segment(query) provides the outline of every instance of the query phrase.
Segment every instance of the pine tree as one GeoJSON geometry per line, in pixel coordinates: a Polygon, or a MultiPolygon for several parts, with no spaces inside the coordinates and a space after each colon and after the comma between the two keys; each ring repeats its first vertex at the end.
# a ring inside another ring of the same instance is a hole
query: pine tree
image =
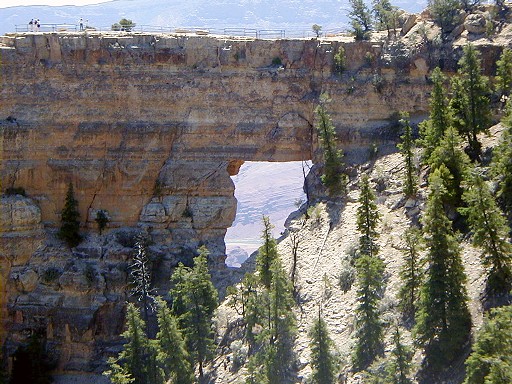
{"type": "Polygon", "coordinates": [[[244,322],[245,332],[245,336],[249,345],[249,353],[251,353],[256,343],[256,335],[254,332],[255,327],[258,322],[263,316],[264,310],[260,299],[261,295],[258,291],[259,281],[258,277],[253,274],[247,273],[244,277],[239,288],[230,297],[230,302],[235,308],[239,314],[241,314],[244,322]]]}
{"type": "Polygon", "coordinates": [[[498,92],[503,96],[509,96],[512,88],[512,49],[505,47],[503,50],[499,60],[497,62],[497,70],[495,79],[496,83],[495,87],[498,92]]]}
{"type": "Polygon", "coordinates": [[[326,105],[329,101],[326,95],[321,95],[320,102],[315,111],[317,122],[316,127],[320,140],[320,144],[323,152],[324,166],[324,172],[321,178],[322,182],[327,188],[329,195],[334,196],[344,193],[346,188],[347,178],[344,173],[343,152],[337,149],[337,140],[334,126],[331,118],[327,112],[326,105]]]}
{"type": "MultiPolygon", "coordinates": [[[[293,308],[295,304],[292,293],[293,288],[289,279],[281,264],[280,260],[276,259],[272,264],[272,280],[269,292],[269,302],[267,315],[266,328],[262,335],[263,351],[264,370],[269,383],[274,384],[281,383],[285,381],[293,364],[294,358],[294,354],[293,347],[296,335],[296,321],[293,312],[293,308]]],[[[261,325],[265,328],[265,324],[261,325]]]]}
{"type": "Polygon", "coordinates": [[[461,213],[466,215],[473,237],[473,244],[483,250],[482,261],[487,273],[487,285],[486,289],[487,293],[493,296],[507,295],[512,289],[512,245],[508,237],[508,229],[505,218],[495,202],[487,185],[480,174],[476,169],[466,184],[466,189],[463,195],[463,200],[467,203],[467,208],[460,208],[461,213]]]}
{"type": "Polygon", "coordinates": [[[187,352],[185,342],[181,332],[179,329],[177,320],[168,307],[164,300],[158,298],[157,302],[158,310],[157,314],[159,329],[156,338],[157,357],[157,362],[164,372],[166,380],[172,379],[171,383],[189,384],[193,384],[195,380],[192,368],[189,361],[189,353],[187,352]]]}
{"type": "Polygon", "coordinates": [[[116,384],[128,383],[141,384],[156,384],[160,381],[155,380],[156,374],[156,367],[152,365],[155,351],[145,333],[145,325],[139,314],[139,310],[130,302],[127,307],[127,330],[121,335],[127,340],[117,358],[109,359],[110,370],[104,373],[116,384]]]}
{"type": "Polygon", "coordinates": [[[384,351],[383,340],[383,334],[384,326],[380,318],[379,303],[383,292],[384,264],[380,258],[363,253],[356,261],[357,279],[358,286],[357,295],[358,305],[356,309],[356,343],[353,358],[353,365],[355,370],[359,371],[367,368],[377,357],[382,355],[384,351]]]}
{"type": "MultiPolygon", "coordinates": [[[[296,334],[296,322],[293,310],[295,303],[293,296],[293,287],[282,265],[275,246],[275,242],[270,233],[271,225],[267,218],[262,238],[267,243],[274,244],[272,252],[266,252],[264,257],[257,259],[257,268],[260,272],[268,269],[260,267],[269,261],[270,266],[267,274],[258,273],[256,280],[250,279],[245,283],[246,287],[245,294],[246,300],[244,320],[246,324],[248,339],[251,348],[250,353],[255,352],[249,359],[249,366],[256,367],[261,367],[260,371],[250,376],[258,383],[278,384],[286,381],[295,358],[293,347],[296,334]],[[272,255],[272,259],[268,259],[268,254],[272,255]],[[267,278],[270,278],[270,284],[268,284],[267,278]]],[[[265,249],[265,244],[260,249],[265,249]]]]}
{"type": "Polygon", "coordinates": [[[78,201],[74,197],[73,184],[69,183],[64,207],[61,213],[61,226],[57,236],[66,242],[69,247],[75,247],[81,242],[82,238],[79,232],[80,226],[79,218],[80,216],[78,209],[78,201]]]}
{"type": "Polygon", "coordinates": [[[377,30],[387,30],[389,37],[392,29],[393,31],[397,28],[398,14],[398,7],[391,5],[390,0],[372,0],[373,6],[372,10],[375,17],[375,22],[377,30]]]}
{"type": "Polygon", "coordinates": [[[507,217],[512,231],[512,99],[507,102],[505,117],[502,120],[502,124],[506,127],[501,137],[500,144],[493,150],[493,157],[491,167],[491,172],[497,181],[498,182],[497,199],[501,208],[507,217]]]}
{"type": "Polygon", "coordinates": [[[415,332],[419,344],[425,347],[426,361],[435,373],[439,368],[447,365],[457,356],[468,338],[471,325],[471,320],[467,304],[468,299],[465,286],[466,278],[461,258],[459,244],[453,233],[450,222],[445,213],[443,205],[443,197],[446,192],[440,170],[436,168],[429,178],[430,190],[424,220],[424,230],[427,253],[428,268],[425,281],[421,289],[420,299],[417,314],[415,332]]]}
{"type": "Polygon", "coordinates": [[[136,296],[142,307],[143,317],[147,328],[145,333],[149,333],[149,325],[148,323],[149,315],[154,309],[154,303],[155,299],[154,294],[154,290],[151,286],[151,269],[149,259],[147,255],[147,240],[144,234],[137,234],[135,247],[136,251],[134,256],[130,274],[131,276],[133,287],[131,291],[132,295],[136,296]]]}
{"type": "Polygon", "coordinates": [[[471,158],[475,160],[479,158],[481,153],[481,145],[476,135],[481,132],[487,132],[490,124],[490,101],[488,95],[490,92],[489,82],[487,77],[481,74],[480,54],[473,45],[467,44],[464,48],[464,53],[459,62],[458,77],[454,78],[452,82],[453,97],[450,103],[454,118],[453,122],[460,134],[466,138],[468,145],[468,152],[471,158]]]}
{"type": "Polygon", "coordinates": [[[378,233],[376,229],[379,222],[379,215],[375,201],[375,196],[370,186],[368,175],[364,175],[361,181],[360,192],[360,196],[358,201],[360,205],[357,209],[357,229],[362,235],[360,238],[360,252],[371,257],[376,256],[378,250],[378,246],[375,241],[378,237],[378,233]]]}
{"type": "Polygon", "coordinates": [[[199,256],[194,258],[194,264],[193,268],[185,267],[181,262],[173,274],[172,279],[175,285],[170,294],[174,301],[172,308],[174,315],[178,316],[181,330],[185,336],[188,350],[194,360],[198,365],[199,375],[199,379],[202,380],[204,374],[203,369],[205,362],[211,357],[214,345],[214,333],[212,327],[212,320],[216,309],[218,305],[218,293],[211,281],[211,277],[208,271],[207,260],[208,250],[204,246],[199,249],[199,256]]]}
{"type": "Polygon", "coordinates": [[[363,0],[349,0],[350,5],[351,9],[348,15],[351,21],[351,24],[354,30],[355,40],[363,40],[368,38],[371,30],[372,22],[371,12],[363,0]]]}
{"type": "Polygon", "coordinates": [[[258,271],[260,280],[265,287],[269,290],[272,279],[271,268],[274,261],[278,258],[277,249],[277,244],[272,234],[273,225],[271,224],[268,216],[263,216],[263,224],[264,226],[262,235],[263,245],[259,248],[257,257],[256,258],[256,270],[258,271]]]}
{"type": "Polygon", "coordinates": [[[318,317],[313,324],[309,332],[311,356],[310,359],[311,359],[310,363],[313,370],[312,377],[312,384],[331,384],[335,383],[336,375],[336,363],[334,355],[332,354],[333,342],[329,335],[326,323],[321,316],[321,313],[319,309],[318,317]]]}
{"type": "Polygon", "coordinates": [[[413,352],[411,348],[403,344],[402,335],[398,326],[396,326],[393,335],[393,348],[391,351],[391,358],[389,363],[386,368],[386,383],[393,384],[409,384],[413,382],[409,377],[412,365],[413,352]]]}
{"type": "Polygon", "coordinates": [[[417,171],[414,159],[414,144],[412,136],[412,129],[409,122],[409,117],[408,113],[403,113],[400,122],[403,128],[403,134],[401,137],[401,143],[397,145],[401,152],[405,162],[405,179],[403,191],[405,195],[410,197],[416,194],[417,188],[417,171]]]}
{"type": "Polygon", "coordinates": [[[424,261],[420,254],[422,247],[422,241],[421,232],[417,229],[412,227],[407,229],[404,236],[405,246],[403,250],[404,259],[404,263],[399,273],[401,285],[398,295],[399,302],[399,306],[403,315],[407,318],[414,318],[418,302],[420,288],[423,282],[424,272],[424,261]]]}
{"type": "Polygon", "coordinates": [[[460,0],[429,0],[428,5],[431,12],[434,20],[441,28],[444,34],[451,32],[455,27],[457,23],[458,12],[460,8],[461,4],[460,0]]]}
{"type": "Polygon", "coordinates": [[[461,139],[453,127],[448,127],[441,141],[430,157],[429,164],[433,170],[440,169],[440,175],[442,176],[446,190],[444,196],[444,203],[450,205],[453,209],[462,206],[462,194],[463,192],[462,183],[467,174],[470,162],[469,158],[460,148],[461,139]],[[446,168],[441,170],[441,165],[446,168]]]}
{"type": "Polygon", "coordinates": [[[423,159],[428,164],[432,153],[439,144],[443,137],[446,129],[451,123],[449,106],[445,91],[445,86],[446,78],[438,66],[432,72],[431,80],[433,85],[430,101],[430,112],[429,119],[419,124],[420,132],[420,143],[423,148],[423,159]]]}
{"type": "Polygon", "coordinates": [[[497,384],[512,383],[512,305],[493,309],[476,336],[476,341],[473,347],[473,351],[466,361],[466,376],[464,384],[497,384]]]}

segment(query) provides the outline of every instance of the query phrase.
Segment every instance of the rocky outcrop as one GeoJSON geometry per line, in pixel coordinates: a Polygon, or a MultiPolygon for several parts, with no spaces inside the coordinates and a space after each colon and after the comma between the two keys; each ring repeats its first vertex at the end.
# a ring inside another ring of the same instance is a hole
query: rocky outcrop
{"type": "MultiPolygon", "coordinates": [[[[123,306],[129,295],[128,273],[136,234],[143,231],[152,239],[150,250],[155,286],[162,295],[168,291],[171,272],[178,262],[189,264],[199,245],[206,245],[210,252],[210,264],[218,287],[226,275],[224,235],[235,215],[234,185],[230,178],[244,161],[265,161],[318,160],[317,141],[314,129],[314,109],[320,93],[327,92],[332,100],[328,108],[349,161],[365,161],[376,148],[382,154],[395,149],[397,111],[408,111],[413,119],[419,119],[428,111],[428,74],[442,55],[431,52],[429,44],[409,46],[396,42],[354,42],[345,36],[321,40],[257,40],[222,37],[154,34],[38,33],[0,36],[1,85],[0,123],[2,153],[0,175],[6,187],[23,187],[29,197],[11,196],[2,198],[1,245],[6,257],[1,260],[2,321],[9,334],[3,346],[8,358],[31,330],[43,330],[55,353],[58,372],[101,372],[106,356],[115,353],[123,323],[123,306]],[[80,211],[84,242],[70,251],[55,235],[68,184],[73,184],[80,211]],[[98,210],[105,210],[110,220],[105,234],[98,235],[95,220],[98,210]],[[343,46],[346,64],[343,73],[333,73],[333,57],[343,46]]],[[[457,51],[444,62],[446,69],[454,69],[457,51]]],[[[406,38],[416,30],[416,18],[408,22],[406,38]]],[[[499,50],[494,48],[487,61],[492,64],[499,50]]]]}

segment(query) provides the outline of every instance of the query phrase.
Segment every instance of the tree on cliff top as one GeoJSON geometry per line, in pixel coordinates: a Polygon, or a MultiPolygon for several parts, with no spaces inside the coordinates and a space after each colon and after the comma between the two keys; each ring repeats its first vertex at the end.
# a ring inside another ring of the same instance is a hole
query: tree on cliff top
{"type": "Polygon", "coordinates": [[[461,6],[461,0],[429,0],[428,5],[434,20],[441,28],[444,34],[446,34],[452,31],[455,27],[457,23],[457,19],[459,14],[459,10],[461,6]]]}
{"type": "Polygon", "coordinates": [[[74,197],[73,186],[71,182],[69,184],[65,200],[65,204],[61,214],[61,226],[57,236],[66,242],[70,247],[74,247],[78,245],[82,239],[79,230],[80,225],[79,220],[78,201],[74,197]]]}
{"type": "Polygon", "coordinates": [[[356,40],[365,40],[369,38],[369,32],[371,31],[372,23],[371,11],[365,3],[364,0],[349,0],[350,5],[351,9],[348,15],[351,20],[351,24],[353,28],[353,32],[356,40]]]}
{"type": "Polygon", "coordinates": [[[130,19],[122,18],[119,22],[112,25],[111,28],[114,31],[124,31],[129,32],[133,30],[135,28],[136,24],[130,19]]]}

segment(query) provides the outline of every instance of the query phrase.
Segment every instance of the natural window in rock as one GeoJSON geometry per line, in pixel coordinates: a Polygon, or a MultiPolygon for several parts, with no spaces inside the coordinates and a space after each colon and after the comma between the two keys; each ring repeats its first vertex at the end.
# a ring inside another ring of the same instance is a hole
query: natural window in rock
{"type": "Polygon", "coordinates": [[[285,221],[291,212],[297,210],[301,202],[305,202],[306,198],[303,189],[304,182],[303,165],[306,175],[312,162],[293,161],[295,162],[246,162],[241,166],[237,175],[232,176],[235,186],[235,196],[238,201],[236,218],[232,227],[228,229],[225,238],[227,258],[225,263],[229,266],[237,267],[261,246],[262,215],[270,216],[271,223],[275,226],[273,233],[276,238],[283,232],[285,221]]]}

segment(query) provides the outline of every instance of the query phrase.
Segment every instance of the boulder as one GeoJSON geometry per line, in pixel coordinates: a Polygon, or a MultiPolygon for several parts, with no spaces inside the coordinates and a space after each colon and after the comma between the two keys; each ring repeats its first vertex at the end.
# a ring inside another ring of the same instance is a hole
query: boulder
{"type": "Polygon", "coordinates": [[[464,22],[464,27],[469,33],[476,34],[480,34],[485,33],[486,29],[486,24],[487,20],[483,14],[471,14],[466,17],[466,18],[464,22]]]}
{"type": "Polygon", "coordinates": [[[414,14],[410,14],[405,20],[403,25],[401,31],[402,36],[406,35],[415,25],[417,21],[418,17],[418,15],[414,14]]]}

